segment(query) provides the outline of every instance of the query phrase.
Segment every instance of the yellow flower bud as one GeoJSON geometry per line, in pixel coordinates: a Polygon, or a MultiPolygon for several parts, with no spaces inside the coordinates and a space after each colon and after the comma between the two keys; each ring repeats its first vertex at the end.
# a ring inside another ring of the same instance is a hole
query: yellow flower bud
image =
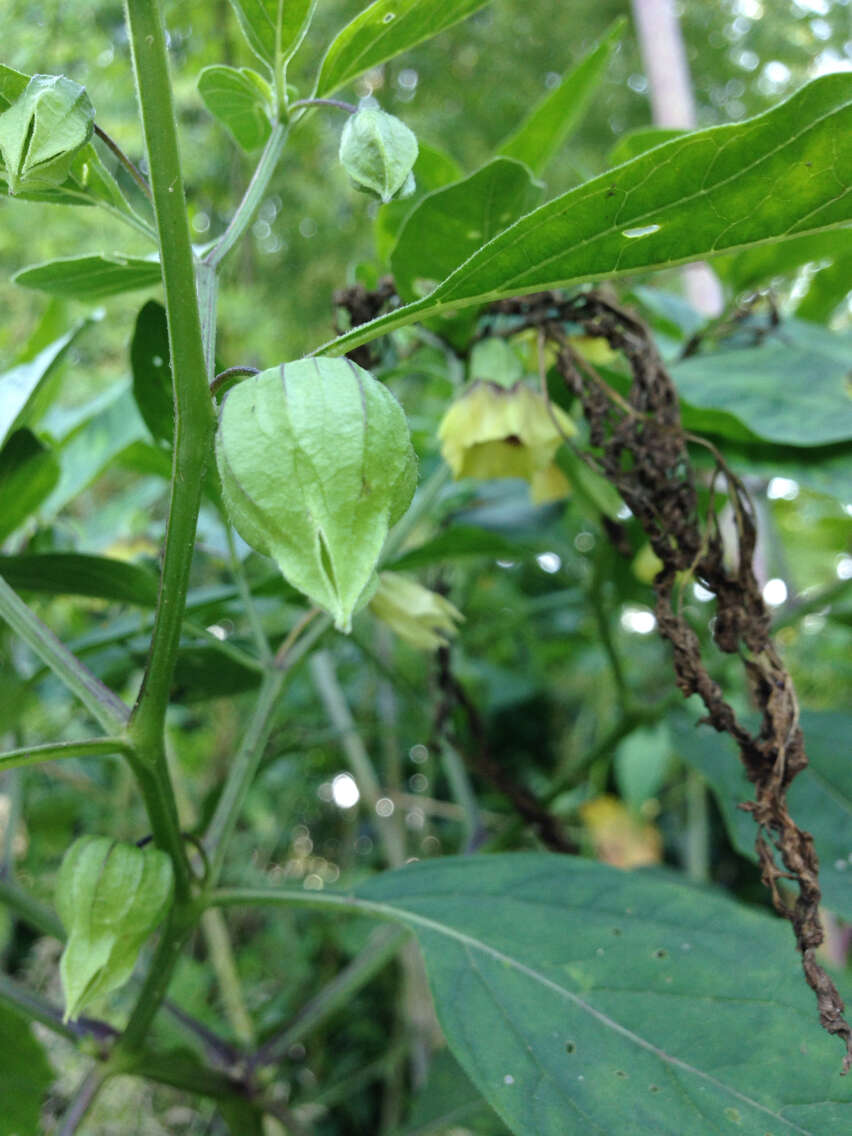
{"type": "Polygon", "coordinates": [[[539,392],[520,382],[509,388],[481,380],[473,383],[450,407],[439,426],[442,453],[457,480],[464,477],[490,478],[520,478],[530,483],[533,502],[539,504],[564,498],[570,491],[570,484],[553,460],[562,440],[577,433],[573,422],[561,408],[551,403],[539,392]]]}
{"type": "Polygon", "coordinates": [[[398,573],[386,571],[379,574],[379,587],[370,602],[370,610],[404,640],[416,647],[426,650],[435,650],[445,645],[456,632],[456,623],[463,620],[462,614],[443,596],[398,573]]]}

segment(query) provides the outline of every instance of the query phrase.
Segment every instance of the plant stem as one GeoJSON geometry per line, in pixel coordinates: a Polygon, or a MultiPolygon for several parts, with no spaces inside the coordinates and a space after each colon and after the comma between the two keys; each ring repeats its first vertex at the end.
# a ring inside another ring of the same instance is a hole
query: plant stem
{"type": "Polygon", "coordinates": [[[217,882],[222,869],[226,847],[255,775],[272,728],[273,713],[286,679],[286,671],[274,669],[264,676],[253,713],[239,749],[231,765],[226,781],[204,838],[204,845],[210,860],[208,882],[212,887],[217,882]]]}
{"type": "Polygon", "coordinates": [[[81,741],[48,743],[36,746],[22,747],[0,754],[0,770],[18,768],[66,758],[93,756],[108,756],[116,754],[126,754],[131,750],[126,741],[116,737],[104,737],[81,741]]]}
{"type": "Polygon", "coordinates": [[[274,126],[247,189],[226,230],[205,257],[205,263],[213,269],[217,269],[247,229],[263,199],[282,153],[288,133],[288,127],[283,122],[277,122],[274,126]]]}
{"type": "Polygon", "coordinates": [[[320,107],[325,106],[340,109],[351,115],[358,111],[358,107],[346,101],[328,98],[308,98],[306,99],[298,100],[290,104],[290,111],[301,108],[320,107]]]}
{"type": "Polygon", "coordinates": [[[212,442],[215,419],[207,385],[206,366],[178,147],[163,25],[158,0],[126,0],[127,20],[152,186],[168,321],[169,345],[175,397],[175,437],[169,513],[159,595],[149,657],[141,689],[130,723],[130,734],[143,760],[161,761],[163,727],[182,622],[204,472],[212,442]]]}
{"type": "Polygon", "coordinates": [[[370,758],[353,719],[335,671],[331,655],[326,651],[320,651],[313,656],[310,664],[314,684],[329,718],[339,735],[342,746],[362,798],[369,808],[380,837],[388,863],[392,866],[398,866],[405,862],[404,839],[394,824],[388,822],[393,818],[377,815],[376,804],[382,796],[381,787],[370,758]]]}
{"type": "Polygon", "coordinates": [[[246,1006],[225,919],[220,910],[209,907],[202,916],[201,925],[206,941],[211,963],[218,982],[226,1017],[237,1040],[245,1046],[252,1046],[255,1041],[255,1030],[246,1006]]]}
{"type": "Polygon", "coordinates": [[[233,576],[238,588],[245,612],[261,659],[265,662],[270,662],[272,655],[268,640],[260,621],[242,561],[239,557],[231,526],[226,516],[222,519],[230,556],[233,576]]]}
{"type": "Polygon", "coordinates": [[[273,1064],[294,1045],[346,1006],[354,993],[368,983],[396,954],[409,937],[409,931],[395,928],[382,928],[376,930],[363,950],[321,990],[301,1008],[293,1021],[279,1033],[267,1040],[257,1051],[252,1061],[253,1065],[273,1064]]]}
{"type": "Polygon", "coordinates": [[[710,877],[709,848],[709,815],[706,785],[702,776],[695,770],[689,769],[686,775],[686,807],[687,815],[686,832],[685,865],[688,877],[697,882],[706,882],[710,877]]]}
{"type": "Polygon", "coordinates": [[[105,144],[119,160],[148,199],[153,200],[150,187],[142,174],[130,158],[121,148],[116,141],[95,123],[94,132],[105,144]]]}
{"type": "Polygon", "coordinates": [[[17,595],[4,579],[0,576],[0,615],[18,635],[83,704],[92,716],[109,734],[120,734],[128,721],[129,710],[122,700],[110,690],[77,658],[61,642],[17,595]]]}
{"type": "Polygon", "coordinates": [[[0,876],[0,903],[10,909],[13,915],[38,931],[62,941],[65,937],[64,928],[53,909],[43,904],[17,885],[7,876],[0,876]]]}
{"type": "Polygon", "coordinates": [[[97,1064],[89,1071],[72,1097],[69,1108],[58,1131],[58,1136],[73,1136],[86,1116],[98,1093],[111,1074],[108,1068],[97,1064]]]}
{"type": "Polygon", "coordinates": [[[450,468],[442,461],[438,467],[423,484],[417,492],[410,508],[390,532],[383,547],[380,562],[382,566],[388,565],[392,567],[392,561],[398,557],[412,532],[424,517],[428,515],[451,478],[450,468]]]}
{"type": "Polygon", "coordinates": [[[453,745],[443,738],[440,743],[441,758],[453,798],[463,811],[464,821],[464,850],[469,852],[475,849],[482,840],[484,829],[478,804],[463,760],[453,745]]]}
{"type": "Polygon", "coordinates": [[[94,1035],[102,1040],[115,1036],[115,1031],[104,1023],[90,1023],[88,1019],[79,1019],[74,1022],[63,1022],[61,1010],[36,994],[21,986],[0,972],[0,1004],[5,1004],[29,1020],[38,1022],[59,1035],[76,1043],[81,1037],[94,1035]]]}
{"type": "Polygon", "coordinates": [[[134,1053],[141,1048],[153,1020],[166,994],[176,964],[187,940],[192,931],[198,912],[194,902],[187,905],[176,903],[163,930],[140,993],[127,1025],[116,1048],[116,1053],[122,1055],[134,1053]]]}

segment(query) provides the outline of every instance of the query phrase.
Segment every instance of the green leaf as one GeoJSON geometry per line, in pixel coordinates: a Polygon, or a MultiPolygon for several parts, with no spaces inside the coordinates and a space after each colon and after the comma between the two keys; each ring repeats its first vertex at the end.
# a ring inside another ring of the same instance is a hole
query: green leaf
{"type": "Polygon", "coordinates": [[[271,70],[286,63],[298,49],[308,29],[317,0],[231,0],[242,30],[251,48],[260,59],[269,65],[271,70]]]}
{"type": "Polygon", "coordinates": [[[231,134],[240,147],[250,152],[264,145],[272,130],[268,109],[272,100],[272,93],[266,81],[256,72],[248,68],[238,69],[223,65],[215,65],[204,68],[198,78],[198,91],[207,109],[231,134]]]}
{"type": "Polygon", "coordinates": [[[620,742],[614,755],[614,774],[620,795],[632,809],[637,810],[648,800],[655,797],[664,784],[671,765],[672,748],[667,723],[661,723],[654,727],[638,728],[620,742]]]}
{"type": "MultiPolygon", "coordinates": [[[[800,719],[810,766],[797,775],[788,792],[789,811],[801,827],[812,834],[820,862],[820,880],[825,904],[847,921],[852,917],[852,863],[849,859],[852,824],[852,773],[846,754],[852,730],[852,715],[837,711],[803,711],[800,719]]],[[[680,718],[672,721],[672,731],[681,757],[703,774],[717,799],[732,843],[741,854],[756,862],[755,845],[757,830],[751,817],[737,807],[739,803],[754,799],[754,788],[747,778],[732,742],[726,737],[692,725],[680,718]]]]}
{"type": "Polygon", "coordinates": [[[42,349],[35,357],[14,367],[0,375],[0,444],[2,444],[12,431],[23,425],[36,425],[45,408],[43,394],[69,347],[83,329],[91,321],[81,321],[67,332],[42,349]]]}
{"type": "Polygon", "coordinates": [[[437,149],[419,141],[419,152],[412,171],[415,179],[415,193],[409,198],[389,202],[378,210],[374,226],[374,236],[377,255],[382,263],[387,263],[404,221],[418,203],[429,192],[447,185],[463,177],[463,170],[452,157],[437,149]]]}
{"type": "Polygon", "coordinates": [[[852,334],[836,332],[790,318],[769,330],[758,345],[740,349],[723,349],[685,359],[671,368],[678,392],[690,406],[725,412],[742,422],[752,434],[767,441],[802,447],[835,443],[852,437],[852,403],[846,388],[852,355],[852,334]]]}
{"type": "Polygon", "coordinates": [[[64,258],[25,268],[12,277],[13,282],[24,287],[79,300],[95,300],[137,289],[154,287],[162,281],[159,260],[151,260],[114,253],[64,258]]]}
{"type": "Polygon", "coordinates": [[[130,359],[133,378],[133,396],[141,414],[153,437],[171,444],[174,430],[174,403],[170,362],[170,353],[166,312],[162,304],[154,300],[146,302],[138,314],[130,347],[130,359]]]}
{"type": "Polygon", "coordinates": [[[625,276],[675,265],[791,235],[820,231],[852,220],[852,192],[843,189],[851,180],[845,166],[852,151],[852,128],[849,99],[852,74],[835,73],[816,79],[773,110],[750,120],[698,131],[667,143],[552,200],[520,220],[465,261],[428,296],[348,332],[320,350],[338,355],[399,327],[468,305],[587,281],[625,276]]]}
{"type": "Polygon", "coordinates": [[[652,126],[639,128],[622,135],[610,151],[607,159],[608,165],[613,166],[622,164],[672,139],[681,137],[689,132],[680,128],[673,128],[652,126]]]}
{"type": "Polygon", "coordinates": [[[199,645],[183,647],[178,651],[171,691],[172,701],[183,704],[191,704],[215,698],[232,697],[243,692],[257,689],[260,683],[259,672],[244,665],[232,656],[226,655],[214,646],[199,645]]]}
{"type": "Polygon", "coordinates": [[[158,590],[158,578],[153,572],[138,565],[106,557],[65,552],[14,556],[0,556],[0,575],[14,588],[23,592],[39,592],[54,595],[72,595],[85,596],[148,607],[155,607],[158,590]]]}
{"type": "Polygon", "coordinates": [[[542,186],[534,181],[526,166],[510,158],[496,158],[463,180],[427,195],[406,218],[391,257],[391,266],[400,296],[405,300],[412,300],[432,289],[478,249],[527,211],[539,196],[542,186]]]}
{"type": "Polygon", "coordinates": [[[520,124],[498,147],[496,153],[525,163],[539,177],[582,117],[600,81],[612,53],[624,30],[626,20],[621,16],[608,29],[597,44],[580,61],[567,71],[559,85],[539,102],[520,124]]]}
{"type": "Polygon", "coordinates": [[[0,1114],[0,1136],[21,1136],[39,1131],[40,1110],[43,1100],[54,1079],[54,1074],[42,1047],[33,1035],[29,1022],[4,1006],[0,1006],[0,1052],[3,1056],[0,1065],[0,1100],[4,1101],[0,1114]]]}
{"type": "Polygon", "coordinates": [[[508,1132],[484,1101],[448,1050],[442,1050],[432,1059],[427,1083],[413,1099],[411,1109],[402,1128],[403,1136],[448,1136],[450,1132],[481,1133],[494,1136],[508,1132]]]}
{"type": "Polygon", "coordinates": [[[364,72],[432,37],[483,7],[489,0],[376,0],[340,31],[329,47],[322,62],[314,95],[321,97],[329,95],[364,72]]]}
{"type": "Polygon", "coordinates": [[[591,1133],[705,1135],[723,1133],[837,1136],[852,1099],[852,1084],[839,1076],[841,1046],[820,1030],[812,994],[803,979],[787,926],[716,892],[676,882],[668,872],[632,873],[568,856],[522,853],[423,861],[374,878],[355,891],[375,912],[411,927],[423,952],[439,1020],[452,1052],[485,1098],[518,1136],[586,1136],[591,1133]]]}
{"type": "Polygon", "coordinates": [[[29,429],[23,428],[14,432],[0,449],[0,500],[3,504],[0,514],[0,543],[31,515],[54,488],[58,480],[60,471],[55,454],[38,440],[29,429]]]}

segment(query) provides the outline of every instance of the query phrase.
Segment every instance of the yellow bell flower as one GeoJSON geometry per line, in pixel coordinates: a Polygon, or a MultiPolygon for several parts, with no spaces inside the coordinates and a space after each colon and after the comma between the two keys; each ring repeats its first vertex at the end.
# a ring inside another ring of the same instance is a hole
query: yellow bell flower
{"type": "Polygon", "coordinates": [[[561,499],[570,493],[570,484],[553,459],[564,438],[575,435],[577,429],[566,413],[523,382],[507,388],[488,381],[477,380],[451,405],[441,422],[438,431],[443,456],[453,471],[454,478],[520,478],[530,482],[532,502],[539,504],[561,499]]]}
{"type": "Polygon", "coordinates": [[[444,646],[456,632],[456,623],[464,619],[461,613],[443,596],[398,573],[383,570],[379,575],[379,585],[369,605],[371,611],[405,641],[418,648],[432,651],[444,646]]]}

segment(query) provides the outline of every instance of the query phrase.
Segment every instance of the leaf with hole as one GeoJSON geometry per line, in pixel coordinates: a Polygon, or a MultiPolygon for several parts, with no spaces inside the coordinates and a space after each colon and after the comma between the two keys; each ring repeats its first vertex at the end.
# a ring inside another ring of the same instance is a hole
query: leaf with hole
{"type": "Polygon", "coordinates": [[[767,915],[747,908],[714,891],[678,883],[667,872],[631,873],[571,857],[527,853],[444,859],[377,876],[355,891],[376,913],[409,925],[423,951],[438,1016],[453,1053],[480,1092],[518,1136],[584,1136],[616,1132],[623,1136],[712,1136],[731,1130],[747,1136],[837,1136],[852,1101],[852,1083],[840,1077],[841,1047],[820,1030],[813,996],[803,980],[789,928],[767,915]]]}
{"type": "MultiPolygon", "coordinates": [[[[461,264],[426,297],[353,329],[319,350],[339,355],[390,331],[445,312],[494,300],[583,282],[638,274],[785,237],[836,227],[852,221],[851,163],[852,159],[852,74],[834,73],[812,81],[779,106],[751,120],[697,131],[673,140],[550,201],[517,221],[461,264]]],[[[418,276],[412,264],[408,276],[418,276]]]]}

